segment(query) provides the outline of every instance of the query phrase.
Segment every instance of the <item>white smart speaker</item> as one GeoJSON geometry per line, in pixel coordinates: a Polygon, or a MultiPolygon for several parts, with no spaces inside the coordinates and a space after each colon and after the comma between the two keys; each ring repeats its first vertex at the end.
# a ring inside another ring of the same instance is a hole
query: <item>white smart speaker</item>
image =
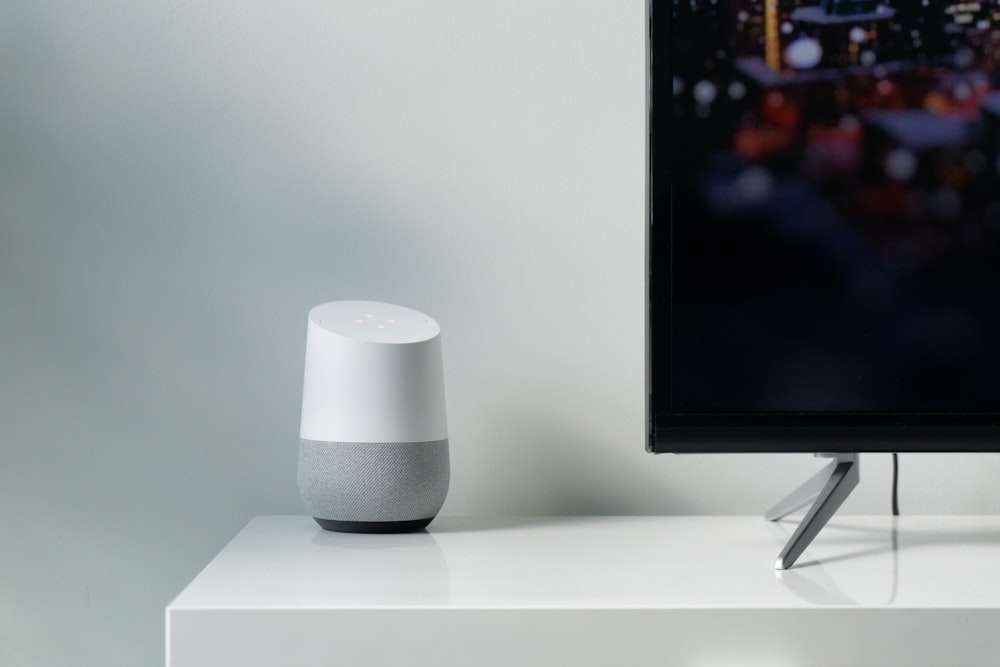
{"type": "Polygon", "coordinates": [[[338,301],[315,306],[308,316],[297,482],[306,508],[323,529],[350,532],[397,532],[421,530],[435,517],[444,502],[449,483],[449,455],[446,422],[440,328],[431,317],[405,307],[369,301],[338,301]]]}

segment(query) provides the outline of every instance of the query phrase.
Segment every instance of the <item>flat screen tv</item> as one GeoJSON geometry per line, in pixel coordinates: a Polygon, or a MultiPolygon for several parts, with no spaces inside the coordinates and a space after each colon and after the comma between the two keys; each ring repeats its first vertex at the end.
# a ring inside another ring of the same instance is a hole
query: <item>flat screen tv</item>
{"type": "Polygon", "coordinates": [[[835,456],[830,475],[797,494],[820,497],[810,512],[831,513],[857,480],[856,455],[868,451],[1000,451],[1000,7],[996,3],[938,0],[650,0],[649,11],[648,415],[651,452],[824,452],[835,456]]]}

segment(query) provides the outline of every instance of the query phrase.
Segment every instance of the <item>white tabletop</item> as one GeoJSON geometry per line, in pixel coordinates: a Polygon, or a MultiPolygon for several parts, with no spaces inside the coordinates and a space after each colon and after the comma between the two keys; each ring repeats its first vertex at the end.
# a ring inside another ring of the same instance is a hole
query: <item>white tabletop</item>
{"type": "MultiPolygon", "coordinates": [[[[774,571],[775,556],[796,527],[793,522],[769,523],[758,517],[437,518],[426,532],[397,535],[362,535],[324,532],[308,517],[256,517],[168,607],[168,634],[172,617],[177,632],[211,616],[194,612],[261,611],[271,628],[282,611],[337,612],[331,632],[344,627],[343,619],[376,618],[367,611],[410,612],[454,612],[448,620],[479,618],[462,611],[595,612],[592,625],[576,622],[581,633],[590,627],[627,634],[628,646],[685,660],[712,649],[712,641],[762,644],[762,660],[787,655],[800,664],[813,643],[848,643],[875,626],[888,635],[858,637],[859,647],[815,647],[840,665],[860,654],[880,664],[999,664],[1000,633],[982,629],[1000,626],[1000,517],[836,517],[832,520],[790,571],[774,571]],[[966,645],[934,653],[930,633],[949,633],[966,645]],[[640,646],[651,633],[662,639],[640,646]]],[[[644,654],[629,654],[636,664],[667,664],[644,654]]],[[[561,632],[541,627],[531,646],[561,632]]],[[[174,655],[189,655],[181,637],[173,637],[174,655]]],[[[566,664],[580,663],[581,655],[569,651],[566,664]]],[[[542,626],[561,615],[537,615],[542,626]]],[[[225,625],[215,615],[215,636],[225,625]]],[[[544,662],[520,664],[557,664],[549,654],[544,662]]]]}

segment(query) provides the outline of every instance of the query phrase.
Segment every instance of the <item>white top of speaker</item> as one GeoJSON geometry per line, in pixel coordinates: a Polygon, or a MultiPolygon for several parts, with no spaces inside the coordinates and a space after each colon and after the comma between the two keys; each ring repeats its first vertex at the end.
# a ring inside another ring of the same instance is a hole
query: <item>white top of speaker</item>
{"type": "Polygon", "coordinates": [[[309,320],[325,331],[331,334],[368,342],[390,344],[406,344],[424,341],[439,335],[440,327],[432,318],[415,310],[392,304],[368,301],[340,301],[322,304],[313,308],[309,314],[309,320]]]}
{"type": "Polygon", "coordinates": [[[402,306],[368,301],[337,301],[316,306],[309,313],[308,319],[300,438],[317,441],[372,443],[415,443],[447,439],[443,374],[439,325],[427,315],[402,306]]]}

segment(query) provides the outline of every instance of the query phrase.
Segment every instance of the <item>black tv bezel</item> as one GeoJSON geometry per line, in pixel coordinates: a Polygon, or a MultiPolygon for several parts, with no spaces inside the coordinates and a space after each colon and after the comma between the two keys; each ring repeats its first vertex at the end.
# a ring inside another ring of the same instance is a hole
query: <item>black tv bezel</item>
{"type": "Polygon", "coordinates": [[[671,92],[658,90],[653,74],[655,67],[663,67],[669,80],[671,19],[669,10],[654,23],[653,0],[647,3],[647,105],[646,310],[647,450],[654,453],[720,453],[985,452],[1000,452],[1000,413],[735,413],[685,414],[672,410],[670,379],[671,320],[670,303],[672,262],[669,157],[663,175],[657,175],[657,153],[669,153],[670,122],[661,102],[656,119],[657,97],[668,99],[671,92]],[[667,47],[653,56],[654,42],[667,42],[667,47]],[[658,141],[661,150],[653,150],[658,141]]]}

